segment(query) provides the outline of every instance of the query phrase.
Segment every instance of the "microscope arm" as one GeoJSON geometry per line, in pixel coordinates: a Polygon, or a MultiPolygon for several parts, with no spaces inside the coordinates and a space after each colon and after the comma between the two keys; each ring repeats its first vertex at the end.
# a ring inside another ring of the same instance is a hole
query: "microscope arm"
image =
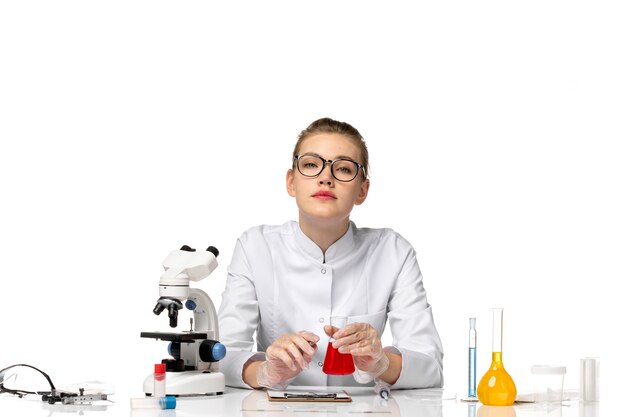
{"type": "Polygon", "coordinates": [[[189,288],[189,300],[193,301],[196,305],[194,312],[194,330],[197,332],[207,332],[208,339],[219,340],[218,323],[218,318],[215,307],[210,298],[204,291],[197,288],[189,288]]]}

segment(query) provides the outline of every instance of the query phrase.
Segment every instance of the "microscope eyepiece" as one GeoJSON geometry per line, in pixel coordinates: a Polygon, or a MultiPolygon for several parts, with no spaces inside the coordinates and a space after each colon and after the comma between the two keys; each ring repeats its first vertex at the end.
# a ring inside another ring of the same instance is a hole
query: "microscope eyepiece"
{"type": "Polygon", "coordinates": [[[209,246],[206,250],[210,252],[217,258],[219,254],[219,252],[217,248],[213,246],[209,246]]]}

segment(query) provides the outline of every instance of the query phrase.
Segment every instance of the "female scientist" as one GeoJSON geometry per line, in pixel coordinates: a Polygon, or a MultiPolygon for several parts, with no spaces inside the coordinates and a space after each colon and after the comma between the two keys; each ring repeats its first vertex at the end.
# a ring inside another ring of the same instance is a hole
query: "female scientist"
{"type": "Polygon", "coordinates": [[[352,209],[366,200],[369,188],[367,147],[360,133],[349,124],[325,118],[314,122],[300,133],[293,154],[292,167],[286,175],[287,192],[296,199],[300,219],[277,226],[263,225],[247,230],[236,243],[219,312],[220,341],[227,346],[228,353],[219,366],[229,386],[283,389],[288,385],[333,386],[367,384],[376,379],[384,381],[394,388],[442,387],[442,346],[427,299],[414,249],[402,236],[390,229],[358,228],[349,218],[352,209]],[[356,371],[352,374],[337,376],[323,374],[322,367],[330,334],[335,338],[334,347],[353,356],[356,371]],[[337,331],[328,325],[330,316],[347,316],[349,325],[337,331]],[[383,348],[380,337],[388,319],[394,345],[383,348]],[[253,346],[256,331],[256,352],[253,346]]]}

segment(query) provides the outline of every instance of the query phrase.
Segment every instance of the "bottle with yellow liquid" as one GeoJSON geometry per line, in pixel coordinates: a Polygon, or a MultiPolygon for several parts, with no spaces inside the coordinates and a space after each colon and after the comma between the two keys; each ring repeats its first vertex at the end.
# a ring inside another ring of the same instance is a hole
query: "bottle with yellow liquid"
{"type": "Polygon", "coordinates": [[[513,404],[516,398],[517,391],[514,381],[505,369],[502,360],[502,338],[503,308],[493,308],[492,362],[489,369],[480,380],[477,390],[477,395],[480,402],[486,405],[504,406],[508,406],[513,404]]]}

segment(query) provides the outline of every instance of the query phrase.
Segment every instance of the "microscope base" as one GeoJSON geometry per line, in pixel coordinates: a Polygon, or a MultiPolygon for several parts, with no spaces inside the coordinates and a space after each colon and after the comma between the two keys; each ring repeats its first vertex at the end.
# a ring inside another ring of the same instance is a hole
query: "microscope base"
{"type": "MultiPolygon", "coordinates": [[[[181,396],[201,396],[208,395],[223,394],[225,389],[225,376],[220,372],[210,372],[198,370],[193,371],[171,372],[166,372],[166,395],[181,396]]],[[[145,395],[152,395],[154,376],[151,374],[144,380],[143,388],[145,395]]]]}

